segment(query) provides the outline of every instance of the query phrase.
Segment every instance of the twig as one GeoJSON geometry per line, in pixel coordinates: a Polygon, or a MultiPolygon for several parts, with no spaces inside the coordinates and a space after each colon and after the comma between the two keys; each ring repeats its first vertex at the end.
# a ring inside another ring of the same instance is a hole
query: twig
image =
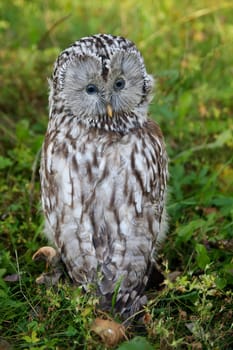
{"type": "Polygon", "coordinates": [[[19,262],[18,257],[17,250],[15,249],[16,262],[17,272],[19,279],[19,283],[20,291],[24,298],[31,308],[37,317],[38,317],[38,314],[36,310],[29,300],[28,298],[23,291],[22,283],[21,278],[20,270],[19,266],[19,262]]]}
{"type": "Polygon", "coordinates": [[[32,174],[30,184],[30,197],[29,201],[30,209],[30,213],[32,210],[32,205],[34,197],[34,189],[36,172],[37,168],[41,153],[41,148],[40,148],[37,153],[32,166],[32,174]]]}
{"type": "MultiPolygon", "coordinates": [[[[167,30],[166,28],[166,32],[170,33],[170,32],[175,30],[173,29],[181,24],[193,21],[223,9],[230,8],[232,8],[233,6],[232,2],[220,3],[219,1],[219,5],[213,6],[209,8],[205,8],[195,11],[190,14],[178,19],[178,20],[174,22],[173,26],[170,26],[167,30]]],[[[161,34],[161,30],[157,30],[159,31],[152,31],[154,32],[145,39],[145,40],[140,43],[140,49],[143,50],[151,41],[155,40],[155,38],[160,36],[161,34]]]]}
{"type": "Polygon", "coordinates": [[[195,146],[187,150],[185,150],[179,153],[174,157],[171,160],[171,162],[175,161],[175,160],[184,156],[190,157],[189,156],[194,152],[195,152],[203,150],[210,150],[223,147],[228,142],[232,139],[232,131],[230,130],[225,130],[217,136],[216,140],[210,143],[206,143],[195,146]]]}
{"type": "Polygon", "coordinates": [[[44,43],[44,42],[46,39],[56,27],[66,20],[72,15],[70,14],[67,15],[59,19],[44,33],[41,38],[37,44],[37,48],[40,50],[41,49],[43,49],[44,43]]]}
{"type": "Polygon", "coordinates": [[[233,4],[229,2],[230,3],[226,2],[227,3],[220,3],[217,5],[210,7],[200,9],[196,11],[195,11],[189,15],[185,16],[184,17],[180,19],[180,23],[184,23],[187,22],[192,21],[201,17],[206,16],[217,11],[227,8],[232,8],[233,6],[233,4]]]}

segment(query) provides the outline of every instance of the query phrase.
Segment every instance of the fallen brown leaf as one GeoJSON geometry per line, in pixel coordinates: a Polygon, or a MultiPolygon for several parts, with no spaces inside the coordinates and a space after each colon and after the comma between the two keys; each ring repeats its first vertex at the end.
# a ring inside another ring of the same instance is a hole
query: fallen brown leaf
{"type": "Polygon", "coordinates": [[[147,325],[152,321],[152,317],[151,316],[148,312],[144,314],[143,318],[143,322],[146,326],[147,325]]]}
{"type": "Polygon", "coordinates": [[[209,215],[213,213],[218,213],[218,212],[217,208],[213,207],[204,207],[202,208],[201,208],[204,215],[209,215]]]}
{"type": "Polygon", "coordinates": [[[213,242],[206,240],[203,241],[203,245],[204,244],[206,248],[210,249],[211,248],[215,248],[225,250],[231,252],[233,252],[233,239],[228,239],[230,240],[220,240],[213,242]]]}
{"type": "Polygon", "coordinates": [[[167,279],[171,282],[175,282],[176,280],[182,273],[181,271],[172,271],[174,272],[170,272],[167,277],[167,279]]]}
{"type": "Polygon", "coordinates": [[[5,280],[3,281],[10,282],[15,282],[19,281],[20,277],[19,274],[12,274],[10,275],[6,275],[3,279],[5,280]]]}
{"type": "Polygon", "coordinates": [[[12,349],[11,345],[4,339],[2,338],[0,338],[0,350],[8,350],[12,349]]]}

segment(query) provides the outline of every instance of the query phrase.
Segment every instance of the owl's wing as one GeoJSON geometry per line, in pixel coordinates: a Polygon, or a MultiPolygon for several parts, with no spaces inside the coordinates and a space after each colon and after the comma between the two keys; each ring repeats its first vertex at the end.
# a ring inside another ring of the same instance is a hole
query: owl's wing
{"type": "Polygon", "coordinates": [[[147,173],[147,179],[143,186],[145,193],[149,194],[149,197],[154,206],[154,220],[159,223],[159,231],[158,235],[156,239],[158,243],[162,241],[164,237],[165,233],[167,229],[166,222],[166,209],[165,205],[166,199],[166,190],[168,178],[168,159],[164,142],[163,136],[161,130],[157,124],[153,120],[148,120],[145,125],[144,132],[145,134],[144,155],[146,162],[146,167],[144,171],[147,173]]]}

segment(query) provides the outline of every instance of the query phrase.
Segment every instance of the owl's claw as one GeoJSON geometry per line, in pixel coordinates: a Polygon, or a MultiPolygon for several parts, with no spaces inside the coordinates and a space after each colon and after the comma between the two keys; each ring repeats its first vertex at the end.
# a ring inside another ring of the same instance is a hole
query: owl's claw
{"type": "Polygon", "coordinates": [[[59,280],[63,273],[63,270],[61,264],[61,260],[58,252],[53,248],[48,246],[44,246],[37,250],[35,254],[33,255],[32,259],[35,261],[45,261],[46,263],[46,272],[41,274],[36,280],[37,285],[38,284],[53,285],[57,284],[59,280]],[[49,271],[48,273],[49,267],[51,271],[49,271]]]}
{"type": "Polygon", "coordinates": [[[51,264],[53,266],[54,263],[58,262],[58,261],[60,258],[58,252],[53,248],[48,246],[44,246],[44,247],[39,248],[36,252],[32,257],[32,260],[39,261],[44,260],[48,266],[47,266],[48,268],[51,264]]]}
{"type": "Polygon", "coordinates": [[[36,283],[39,284],[45,284],[47,286],[56,285],[58,282],[63,273],[62,271],[53,271],[50,273],[43,273],[38,277],[36,279],[36,283]]]}

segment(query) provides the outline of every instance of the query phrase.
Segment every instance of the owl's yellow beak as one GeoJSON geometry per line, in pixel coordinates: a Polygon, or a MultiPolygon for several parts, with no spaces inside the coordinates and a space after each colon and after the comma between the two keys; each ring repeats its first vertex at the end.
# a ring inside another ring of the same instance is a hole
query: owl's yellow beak
{"type": "Polygon", "coordinates": [[[113,114],[112,107],[110,104],[107,104],[106,108],[107,112],[107,114],[111,119],[113,114]]]}

